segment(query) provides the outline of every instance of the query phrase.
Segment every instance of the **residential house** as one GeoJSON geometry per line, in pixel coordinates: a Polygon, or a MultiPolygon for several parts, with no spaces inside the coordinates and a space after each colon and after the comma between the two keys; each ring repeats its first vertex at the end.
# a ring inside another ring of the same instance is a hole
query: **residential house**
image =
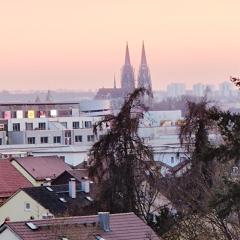
{"type": "Polygon", "coordinates": [[[13,158],[11,161],[12,165],[24,176],[35,186],[40,186],[46,182],[46,180],[50,180],[54,179],[59,175],[66,170],[71,170],[71,167],[67,164],[65,163],[63,158],[56,156],[43,156],[39,157],[27,156],[29,157],[13,158]]]}
{"type": "Polygon", "coordinates": [[[26,178],[11,164],[10,160],[4,159],[0,161],[0,205],[6,200],[20,188],[23,187],[31,187],[32,185],[30,181],[26,178]]]}
{"type": "Polygon", "coordinates": [[[10,222],[5,222],[0,228],[0,239],[3,240],[56,240],[54,239],[69,240],[71,239],[78,240],[145,240],[149,239],[154,240],[160,240],[161,238],[156,235],[151,228],[133,213],[128,213],[110,214],[107,212],[102,212],[97,215],[60,218],[34,221],[10,222]]]}
{"type": "Polygon", "coordinates": [[[46,186],[23,188],[19,190],[0,207],[0,223],[4,222],[6,218],[12,221],[22,221],[32,219],[41,219],[54,217],[59,216],[70,216],[88,214],[92,214],[96,212],[94,205],[95,204],[92,190],[90,194],[90,180],[83,180],[80,184],[76,184],[75,179],[71,179],[70,183],[64,185],[46,186]]]}

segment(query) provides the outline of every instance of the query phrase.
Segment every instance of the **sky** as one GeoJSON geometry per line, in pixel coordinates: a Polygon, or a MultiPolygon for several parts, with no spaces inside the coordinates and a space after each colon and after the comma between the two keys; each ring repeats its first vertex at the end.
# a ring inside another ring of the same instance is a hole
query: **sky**
{"type": "Polygon", "coordinates": [[[112,87],[114,75],[116,75],[117,85],[120,86],[120,73],[124,60],[125,45],[128,41],[131,61],[137,75],[140,60],[142,40],[144,40],[149,67],[151,72],[153,89],[165,89],[170,82],[178,82],[185,83],[188,88],[199,82],[206,84],[218,84],[229,79],[229,75],[240,77],[240,0],[117,0],[6,0],[0,0],[0,90],[13,90],[80,89],[87,90],[102,87],[112,87]]]}

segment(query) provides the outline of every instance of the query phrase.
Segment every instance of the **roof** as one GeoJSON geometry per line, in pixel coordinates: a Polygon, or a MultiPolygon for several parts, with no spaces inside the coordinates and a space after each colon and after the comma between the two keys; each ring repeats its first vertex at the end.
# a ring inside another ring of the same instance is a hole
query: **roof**
{"type": "Polygon", "coordinates": [[[56,177],[66,170],[70,170],[72,168],[64,162],[63,158],[61,158],[57,156],[38,156],[40,157],[27,156],[29,157],[13,158],[12,161],[14,160],[23,168],[36,180],[44,180],[47,178],[55,179],[56,177]]]}
{"type": "Polygon", "coordinates": [[[96,235],[100,235],[103,239],[108,240],[143,240],[148,239],[157,240],[161,239],[151,230],[151,228],[147,225],[139,218],[133,213],[121,213],[119,214],[110,214],[110,225],[111,231],[105,232],[100,228],[97,215],[85,216],[72,217],[64,218],[57,218],[48,220],[28,221],[34,224],[38,228],[35,230],[31,230],[26,224],[26,222],[6,222],[3,227],[7,227],[11,229],[14,233],[24,240],[44,240],[63,239],[63,237],[70,239],[83,239],[94,240],[96,239],[96,235]],[[151,239],[146,237],[151,235],[151,239]]]}
{"type": "Polygon", "coordinates": [[[61,184],[68,183],[68,182],[70,178],[75,178],[79,183],[84,177],[88,177],[89,173],[88,169],[71,169],[73,170],[69,170],[65,171],[52,181],[53,186],[54,185],[57,184],[61,184]]]}
{"type": "Polygon", "coordinates": [[[22,190],[46,209],[48,209],[53,215],[58,216],[62,216],[67,213],[71,216],[73,216],[81,213],[82,215],[86,210],[86,213],[94,213],[92,209],[93,209],[94,202],[88,200],[86,197],[90,195],[93,200],[93,196],[82,191],[81,190],[80,184],[77,184],[77,193],[74,199],[69,196],[68,184],[61,184],[63,185],[46,186],[23,188],[22,190]],[[66,202],[62,202],[59,198],[64,198],[66,202]],[[49,191],[47,187],[51,187],[52,191],[49,191]]]}
{"type": "Polygon", "coordinates": [[[69,172],[76,180],[80,181],[82,178],[87,177],[88,177],[88,169],[71,169],[73,170],[68,170],[68,174],[69,172]]]}
{"type": "Polygon", "coordinates": [[[100,88],[97,93],[95,97],[95,99],[105,99],[118,98],[122,98],[124,97],[124,93],[123,89],[119,88],[100,88]]]}
{"type": "Polygon", "coordinates": [[[5,198],[5,197],[9,197],[19,189],[19,188],[24,187],[29,187],[33,185],[11,164],[10,160],[7,160],[3,159],[5,160],[0,160],[0,197],[5,198]]]}
{"type": "Polygon", "coordinates": [[[185,167],[191,164],[191,163],[189,159],[184,159],[183,161],[176,165],[177,166],[172,167],[171,171],[174,175],[175,174],[179,171],[183,169],[185,167]]]}
{"type": "Polygon", "coordinates": [[[1,102],[0,104],[0,108],[2,106],[29,106],[29,105],[32,106],[36,105],[37,106],[42,105],[46,106],[44,105],[70,105],[79,104],[79,102],[77,101],[75,102],[42,102],[38,103],[34,102],[28,103],[30,102],[7,102],[9,103],[3,102],[5,103],[1,102]]]}

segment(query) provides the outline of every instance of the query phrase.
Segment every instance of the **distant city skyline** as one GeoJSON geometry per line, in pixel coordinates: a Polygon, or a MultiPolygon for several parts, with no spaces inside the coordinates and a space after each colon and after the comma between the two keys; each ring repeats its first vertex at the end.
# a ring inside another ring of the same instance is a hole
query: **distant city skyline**
{"type": "Polygon", "coordinates": [[[229,75],[240,77],[240,17],[238,12],[240,1],[220,1],[212,0],[194,1],[188,0],[178,1],[148,0],[122,0],[116,1],[104,0],[100,1],[94,0],[85,1],[81,0],[53,0],[49,1],[11,0],[0,2],[0,27],[1,31],[0,58],[0,90],[33,90],[76,89],[82,90],[95,89],[103,87],[113,87],[114,75],[116,76],[117,87],[120,87],[121,67],[124,62],[125,46],[128,41],[131,61],[135,71],[135,79],[136,81],[140,62],[142,41],[145,42],[146,52],[151,75],[153,90],[165,90],[169,83],[185,83],[188,90],[197,83],[218,85],[222,82],[229,81],[229,75]]]}

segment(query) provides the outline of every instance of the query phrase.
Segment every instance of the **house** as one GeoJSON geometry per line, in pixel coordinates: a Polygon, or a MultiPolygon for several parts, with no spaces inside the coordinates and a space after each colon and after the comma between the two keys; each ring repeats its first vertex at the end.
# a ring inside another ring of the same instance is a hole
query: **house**
{"type": "Polygon", "coordinates": [[[14,167],[24,176],[35,186],[40,186],[46,182],[46,179],[50,180],[54,179],[59,175],[66,170],[70,170],[71,168],[70,166],[65,163],[63,158],[56,156],[41,156],[37,157],[30,156],[26,157],[16,158],[11,159],[11,162],[14,167]]]}
{"type": "Polygon", "coordinates": [[[184,160],[175,166],[173,167],[172,168],[170,171],[172,175],[172,176],[179,177],[188,172],[188,171],[191,167],[191,163],[189,159],[184,159],[184,160]]]}
{"type": "Polygon", "coordinates": [[[65,184],[68,183],[71,178],[75,178],[77,183],[80,183],[84,178],[88,177],[88,169],[84,168],[82,169],[73,169],[64,171],[64,172],[54,179],[51,183],[53,185],[65,184]]]}
{"type": "Polygon", "coordinates": [[[11,164],[10,160],[4,159],[0,161],[0,205],[6,200],[20,188],[23,187],[31,187],[32,185],[30,181],[26,178],[11,164]]]}
{"type": "Polygon", "coordinates": [[[64,185],[46,186],[33,187],[23,188],[19,190],[4,203],[0,208],[0,224],[6,220],[4,219],[9,219],[12,221],[22,221],[32,219],[42,219],[54,217],[59,216],[70,216],[88,214],[92,214],[96,212],[94,198],[92,192],[90,194],[90,184],[91,184],[89,180],[82,180],[81,184],[76,184],[75,179],[71,179],[69,183],[64,185]]]}
{"type": "Polygon", "coordinates": [[[101,212],[97,215],[83,216],[59,218],[33,221],[11,222],[5,222],[0,228],[0,239],[5,240],[53,240],[57,239],[64,240],[103,240],[145,240],[149,239],[154,240],[158,240],[162,239],[155,234],[151,228],[133,213],[128,213],[110,214],[107,212],[101,212]]]}

